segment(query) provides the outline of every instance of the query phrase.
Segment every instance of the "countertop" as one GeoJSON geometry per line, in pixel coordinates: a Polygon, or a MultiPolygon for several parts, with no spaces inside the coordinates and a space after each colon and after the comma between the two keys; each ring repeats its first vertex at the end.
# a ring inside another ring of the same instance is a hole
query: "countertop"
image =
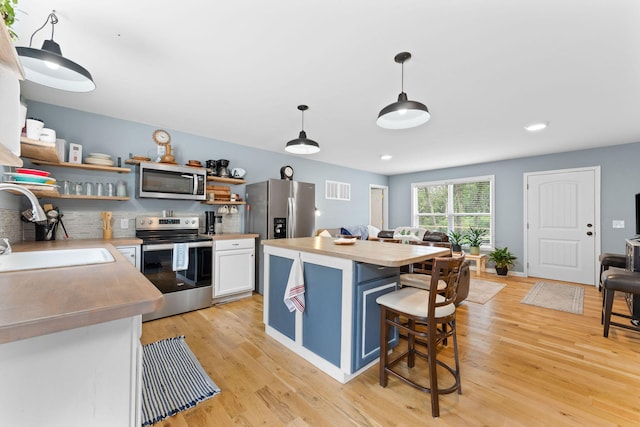
{"type": "Polygon", "coordinates": [[[259,234],[255,234],[247,233],[249,234],[233,233],[229,233],[227,234],[206,235],[202,235],[209,237],[213,240],[225,240],[236,239],[251,238],[255,238],[259,237],[259,234]]]}
{"type": "Polygon", "coordinates": [[[439,256],[445,256],[449,254],[449,248],[405,244],[391,243],[363,240],[358,240],[352,245],[338,245],[334,243],[335,238],[325,237],[306,237],[304,238],[282,239],[263,240],[262,245],[270,246],[299,251],[313,253],[389,267],[397,267],[421,261],[439,256]]]}
{"type": "Polygon", "coordinates": [[[163,305],[163,296],[114,246],[140,245],[142,240],[134,238],[108,240],[96,239],[35,242],[24,242],[12,246],[15,252],[42,250],[71,249],[94,247],[105,247],[113,255],[115,262],[109,263],[0,273],[0,343],[4,343],[133,316],[155,311],[163,305]]]}

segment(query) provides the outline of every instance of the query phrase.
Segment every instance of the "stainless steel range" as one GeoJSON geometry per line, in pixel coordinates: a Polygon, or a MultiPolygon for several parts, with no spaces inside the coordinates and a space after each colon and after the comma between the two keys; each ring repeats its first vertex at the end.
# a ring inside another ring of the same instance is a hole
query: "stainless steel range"
{"type": "Polygon", "coordinates": [[[143,316],[143,321],[147,321],[211,306],[212,298],[212,240],[206,236],[199,235],[199,218],[195,216],[183,217],[153,217],[145,216],[136,218],[136,237],[143,239],[141,267],[142,272],[163,294],[165,298],[165,304],[161,309],[143,316]],[[178,251],[181,247],[187,249],[188,259],[187,268],[174,271],[173,266],[174,250],[178,251]]]}

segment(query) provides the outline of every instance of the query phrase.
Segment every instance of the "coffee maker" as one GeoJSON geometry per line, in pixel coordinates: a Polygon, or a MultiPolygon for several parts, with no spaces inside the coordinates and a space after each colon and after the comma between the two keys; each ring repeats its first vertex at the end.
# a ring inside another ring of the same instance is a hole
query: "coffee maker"
{"type": "Polygon", "coordinates": [[[215,211],[206,211],[205,214],[205,231],[204,229],[205,234],[211,235],[215,235],[215,211]]]}
{"type": "Polygon", "coordinates": [[[205,234],[212,235],[221,234],[222,222],[222,216],[217,216],[215,211],[205,211],[205,234]]]}
{"type": "Polygon", "coordinates": [[[226,178],[230,176],[228,168],[229,162],[230,161],[225,159],[221,159],[217,161],[218,170],[217,168],[217,175],[220,177],[224,177],[226,178]]]}

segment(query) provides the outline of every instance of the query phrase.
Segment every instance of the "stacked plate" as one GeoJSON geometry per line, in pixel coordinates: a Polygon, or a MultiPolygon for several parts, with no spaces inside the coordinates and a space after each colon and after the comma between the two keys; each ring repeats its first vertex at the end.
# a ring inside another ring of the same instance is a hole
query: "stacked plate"
{"type": "Polygon", "coordinates": [[[110,155],[99,153],[90,153],[85,159],[85,163],[94,165],[109,166],[113,166],[115,164],[110,155]]]}
{"type": "Polygon", "coordinates": [[[41,185],[50,186],[54,186],[56,182],[56,179],[49,176],[51,172],[45,171],[32,169],[22,168],[16,168],[16,172],[8,172],[4,174],[11,177],[11,181],[18,184],[41,185]]]}

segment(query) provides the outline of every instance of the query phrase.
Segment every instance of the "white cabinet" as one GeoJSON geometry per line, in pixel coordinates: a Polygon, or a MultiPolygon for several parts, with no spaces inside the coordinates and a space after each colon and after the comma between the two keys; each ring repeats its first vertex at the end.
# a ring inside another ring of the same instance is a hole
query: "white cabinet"
{"type": "Polygon", "coordinates": [[[20,153],[20,134],[24,121],[21,113],[19,80],[24,79],[23,71],[19,62],[18,56],[3,20],[0,19],[0,165],[17,166],[22,166],[22,160],[18,157],[20,153]]]}
{"type": "Polygon", "coordinates": [[[255,285],[255,239],[251,238],[243,238],[239,239],[219,240],[214,241],[213,260],[213,299],[214,303],[235,299],[251,295],[255,285]]]}
{"type": "Polygon", "coordinates": [[[127,260],[133,264],[140,271],[140,246],[117,246],[116,249],[127,258],[127,260]]]}
{"type": "Polygon", "coordinates": [[[117,426],[140,427],[142,365],[140,339],[141,333],[141,316],[130,317],[16,341],[0,345],[0,410],[3,426],[31,426],[98,427],[117,426]]]}

